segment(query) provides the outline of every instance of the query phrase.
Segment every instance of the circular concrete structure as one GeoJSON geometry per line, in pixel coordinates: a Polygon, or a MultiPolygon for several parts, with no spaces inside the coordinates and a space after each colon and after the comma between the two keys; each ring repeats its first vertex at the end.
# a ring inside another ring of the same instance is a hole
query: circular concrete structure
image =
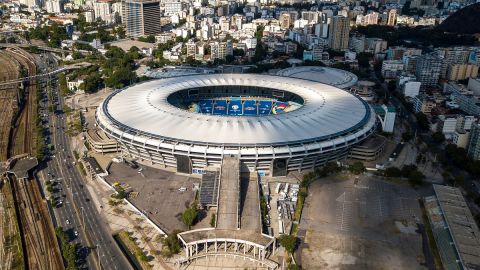
{"type": "Polygon", "coordinates": [[[310,80],[333,86],[343,89],[346,89],[356,84],[359,78],[354,74],[350,72],[344,70],[333,68],[317,66],[301,66],[299,67],[294,67],[283,69],[278,71],[276,75],[295,78],[310,80]]]}
{"type": "Polygon", "coordinates": [[[96,113],[97,124],[107,134],[118,141],[126,154],[159,164],[175,167],[180,171],[190,171],[221,163],[224,155],[236,155],[249,170],[264,171],[273,175],[285,174],[289,171],[314,168],[330,160],[340,159],[346,156],[351,146],[363,140],[372,133],[376,125],[375,115],[368,104],[359,98],[338,88],[311,81],[275,76],[244,74],[213,74],[211,75],[198,75],[151,81],[116,91],[101,103],[96,113]]]}

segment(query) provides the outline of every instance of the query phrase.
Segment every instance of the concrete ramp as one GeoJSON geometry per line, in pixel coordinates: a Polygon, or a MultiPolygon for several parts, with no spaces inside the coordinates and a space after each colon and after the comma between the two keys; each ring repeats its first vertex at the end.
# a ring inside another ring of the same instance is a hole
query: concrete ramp
{"type": "Polygon", "coordinates": [[[241,214],[241,222],[240,226],[242,230],[251,230],[260,233],[262,232],[260,207],[259,188],[258,175],[255,173],[242,173],[240,178],[241,180],[242,193],[241,214]]]}
{"type": "Polygon", "coordinates": [[[239,228],[239,206],[240,184],[239,186],[240,178],[240,162],[238,157],[228,156],[224,156],[223,163],[221,168],[220,183],[217,216],[217,229],[226,230],[233,230],[239,228]]]}

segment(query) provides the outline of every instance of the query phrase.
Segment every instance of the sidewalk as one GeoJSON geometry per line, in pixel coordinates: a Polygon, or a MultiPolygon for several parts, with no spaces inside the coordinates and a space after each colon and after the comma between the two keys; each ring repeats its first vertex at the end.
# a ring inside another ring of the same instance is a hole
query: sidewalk
{"type": "Polygon", "coordinates": [[[128,231],[133,233],[132,236],[139,247],[147,253],[147,256],[152,256],[153,258],[149,263],[152,267],[152,269],[174,269],[173,262],[165,262],[158,254],[162,249],[162,245],[160,241],[164,236],[161,234],[152,226],[139,214],[131,207],[125,203],[120,204],[116,206],[109,205],[110,195],[115,192],[98,181],[88,181],[86,186],[91,195],[94,203],[101,216],[106,219],[106,221],[112,233],[117,233],[121,231],[128,231]]]}

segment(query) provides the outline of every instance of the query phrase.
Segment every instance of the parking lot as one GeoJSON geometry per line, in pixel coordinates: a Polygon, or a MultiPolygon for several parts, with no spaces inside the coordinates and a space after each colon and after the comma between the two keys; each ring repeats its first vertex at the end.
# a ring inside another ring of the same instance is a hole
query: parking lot
{"type": "Polygon", "coordinates": [[[112,163],[110,170],[110,175],[105,178],[111,183],[118,182],[123,185],[125,184],[129,186],[130,196],[129,200],[137,207],[141,210],[158,225],[168,233],[175,229],[179,229],[184,230],[189,229],[181,222],[181,215],[186,208],[194,200],[195,194],[192,188],[194,183],[200,183],[200,178],[196,178],[180,175],[168,171],[142,166],[141,174],[138,168],[134,169],[125,163],[112,163]],[[184,191],[179,191],[182,187],[187,189],[184,191]]]}
{"type": "Polygon", "coordinates": [[[379,180],[375,180],[373,176],[366,176],[356,180],[352,178],[347,180],[322,179],[311,185],[300,224],[299,235],[302,239],[298,258],[306,269],[423,269],[422,236],[416,232],[418,219],[421,215],[418,200],[418,196],[414,190],[408,186],[389,183],[379,180]]]}

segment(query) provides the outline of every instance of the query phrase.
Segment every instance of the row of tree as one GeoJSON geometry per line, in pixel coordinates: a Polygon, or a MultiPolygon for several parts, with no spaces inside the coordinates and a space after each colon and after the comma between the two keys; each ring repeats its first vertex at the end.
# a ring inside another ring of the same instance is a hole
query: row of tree
{"type": "Polygon", "coordinates": [[[397,167],[390,167],[386,169],[382,174],[386,177],[400,177],[407,178],[411,185],[414,186],[419,186],[423,185],[425,179],[425,175],[421,172],[418,170],[417,166],[413,165],[404,165],[401,169],[397,167]]]}

